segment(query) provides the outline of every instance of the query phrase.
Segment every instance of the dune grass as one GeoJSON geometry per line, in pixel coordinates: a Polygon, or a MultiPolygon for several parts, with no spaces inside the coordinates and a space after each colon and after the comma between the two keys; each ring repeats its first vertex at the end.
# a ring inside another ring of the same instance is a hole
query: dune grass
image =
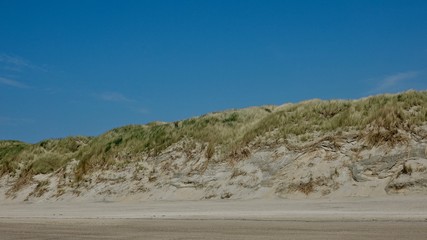
{"type": "Polygon", "coordinates": [[[288,104],[281,106],[270,106],[258,107],[207,114],[202,116],[170,123],[164,123],[156,122],[145,125],[131,125],[113,129],[97,137],[72,137],[61,139],[46,140],[36,144],[30,144],[14,141],[0,141],[0,174],[13,173],[19,169],[23,170],[20,175],[52,172],[64,167],[71,159],[77,159],[79,163],[76,169],[77,180],[90,171],[126,161],[140,161],[149,156],[157,156],[174,144],[185,141],[185,150],[189,150],[198,144],[204,146],[205,156],[209,159],[216,155],[225,161],[236,152],[244,152],[250,143],[258,139],[268,138],[270,140],[286,139],[297,136],[302,140],[306,140],[309,133],[330,134],[352,130],[360,131],[360,138],[371,145],[394,144],[405,140],[399,132],[403,131],[415,133],[416,127],[427,123],[427,91],[409,91],[404,93],[389,95],[380,95],[358,100],[312,100],[295,104],[288,104]]]}
{"type": "Polygon", "coordinates": [[[76,156],[80,148],[89,142],[91,138],[87,137],[67,137],[69,138],[57,139],[53,139],[42,141],[36,144],[28,144],[16,141],[0,141],[0,176],[7,173],[14,174],[19,168],[21,171],[20,175],[46,173],[52,172],[62,167],[70,160],[76,156]]]}
{"type": "Polygon", "coordinates": [[[119,161],[123,161],[127,159],[142,159],[142,156],[156,156],[170,146],[183,140],[187,140],[186,148],[192,148],[196,145],[190,143],[200,143],[206,146],[207,151],[206,156],[211,159],[217,146],[224,147],[230,145],[235,138],[243,134],[247,128],[267,115],[270,112],[264,108],[247,108],[249,109],[227,111],[225,112],[208,114],[197,118],[193,118],[182,121],[170,123],[154,123],[146,125],[132,125],[114,129],[94,139],[83,149],[79,153],[77,157],[80,161],[77,170],[77,176],[80,176],[95,166],[108,166],[119,161]]]}

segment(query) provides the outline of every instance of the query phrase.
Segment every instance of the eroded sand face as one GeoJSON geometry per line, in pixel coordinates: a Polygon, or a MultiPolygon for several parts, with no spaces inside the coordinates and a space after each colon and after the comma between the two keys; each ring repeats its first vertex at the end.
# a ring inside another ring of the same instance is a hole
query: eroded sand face
{"type": "Polygon", "coordinates": [[[362,141],[358,141],[354,134],[333,138],[319,138],[303,145],[288,146],[270,143],[266,140],[269,148],[252,146],[250,155],[233,163],[229,161],[221,161],[219,157],[207,159],[205,149],[200,143],[191,155],[182,150],[185,141],[173,145],[157,156],[142,156],[123,165],[112,166],[106,169],[102,168],[86,174],[81,181],[76,181],[75,170],[79,160],[70,161],[65,168],[48,174],[40,174],[21,179],[19,173],[0,176],[0,202],[51,202],[62,201],[85,202],[103,201],[208,200],[230,199],[237,200],[290,198],[295,199],[317,198],[332,199],[347,197],[380,197],[400,195],[420,194],[427,195],[427,139],[412,139],[406,144],[402,144],[391,147],[387,145],[369,148],[362,141]]]}

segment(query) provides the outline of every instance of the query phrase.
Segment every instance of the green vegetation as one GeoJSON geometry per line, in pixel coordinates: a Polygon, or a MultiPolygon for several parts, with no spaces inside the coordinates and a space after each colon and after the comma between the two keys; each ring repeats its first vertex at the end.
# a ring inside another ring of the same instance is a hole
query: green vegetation
{"type": "Polygon", "coordinates": [[[405,140],[402,131],[417,134],[416,127],[427,123],[427,92],[408,91],[400,94],[375,96],[359,100],[333,100],[327,101],[313,100],[295,104],[288,104],[281,106],[269,106],[213,113],[173,123],[162,123],[156,122],[145,125],[133,125],[117,128],[93,138],[85,137],[72,137],[61,139],[47,140],[33,145],[15,141],[0,141],[0,175],[17,173],[17,169],[21,169],[20,176],[27,176],[33,174],[54,172],[63,167],[72,159],[77,159],[79,163],[76,169],[77,180],[92,170],[133,161],[141,161],[148,156],[157,156],[174,144],[182,143],[183,152],[189,152],[197,146],[202,146],[205,152],[204,156],[209,159],[219,156],[216,160],[228,160],[232,157],[241,154],[248,155],[251,144],[258,141],[261,147],[265,140],[273,141],[284,140],[294,138],[304,142],[311,139],[310,134],[324,135],[353,130],[359,132],[359,138],[365,141],[372,146],[384,144],[392,145],[405,140]]]}
{"type": "Polygon", "coordinates": [[[2,174],[13,172],[16,167],[17,169],[18,156],[22,150],[24,150],[28,145],[22,142],[16,141],[0,141],[0,176],[4,175],[2,174]]]}
{"type": "Polygon", "coordinates": [[[361,130],[368,128],[369,132],[367,136],[369,143],[374,145],[392,141],[392,136],[396,135],[399,129],[410,131],[416,126],[423,124],[427,121],[427,92],[421,92],[412,91],[395,95],[381,95],[355,101],[344,101],[340,100],[326,101],[314,100],[284,107],[276,111],[258,123],[256,127],[246,133],[243,141],[247,143],[253,140],[255,136],[263,135],[266,132],[276,130],[276,137],[281,137],[285,138],[289,135],[299,135],[312,132],[319,132],[324,133],[334,131],[361,130]]]}
{"type": "Polygon", "coordinates": [[[76,156],[80,148],[88,143],[92,139],[87,137],[69,137],[67,138],[46,140],[33,145],[15,141],[0,141],[0,176],[1,176],[7,173],[14,174],[19,167],[22,170],[20,174],[22,176],[29,174],[50,173],[62,167],[70,160],[76,156]]]}

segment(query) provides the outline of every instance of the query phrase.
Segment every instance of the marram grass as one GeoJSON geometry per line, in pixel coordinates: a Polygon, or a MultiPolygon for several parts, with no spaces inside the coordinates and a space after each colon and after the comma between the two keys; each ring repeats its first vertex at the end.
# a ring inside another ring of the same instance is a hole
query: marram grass
{"type": "Polygon", "coordinates": [[[284,140],[294,137],[304,142],[310,133],[325,134],[333,134],[334,132],[359,131],[361,139],[371,146],[383,144],[388,144],[392,145],[405,140],[399,135],[399,131],[415,132],[416,127],[427,124],[427,91],[409,91],[404,93],[389,95],[380,95],[357,100],[312,100],[294,104],[287,104],[280,106],[272,106],[256,107],[208,114],[198,117],[171,123],[163,123],[157,122],[144,125],[131,125],[113,129],[97,137],[70,137],[62,139],[52,139],[33,144],[29,144],[17,141],[0,141],[0,176],[6,174],[18,174],[25,176],[42,173],[48,173],[60,170],[70,161],[74,159],[79,161],[76,171],[77,179],[97,167],[109,166],[123,160],[136,161],[144,160],[143,156],[156,156],[172,145],[181,142],[186,142],[185,147],[192,148],[198,144],[205,146],[205,157],[211,158],[218,152],[221,159],[226,162],[235,152],[241,152],[258,139],[268,138],[269,141],[284,140]]]}

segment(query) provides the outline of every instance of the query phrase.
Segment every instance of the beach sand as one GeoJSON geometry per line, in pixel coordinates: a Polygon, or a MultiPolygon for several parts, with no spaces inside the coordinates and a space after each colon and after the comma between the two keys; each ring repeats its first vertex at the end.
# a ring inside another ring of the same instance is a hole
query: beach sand
{"type": "Polygon", "coordinates": [[[292,200],[280,199],[260,200],[186,201],[124,202],[97,202],[7,203],[0,204],[0,239],[169,239],[388,239],[425,239],[427,235],[427,196],[401,196],[399,197],[369,198],[349,198],[337,200],[322,199],[308,200],[292,200]]]}

